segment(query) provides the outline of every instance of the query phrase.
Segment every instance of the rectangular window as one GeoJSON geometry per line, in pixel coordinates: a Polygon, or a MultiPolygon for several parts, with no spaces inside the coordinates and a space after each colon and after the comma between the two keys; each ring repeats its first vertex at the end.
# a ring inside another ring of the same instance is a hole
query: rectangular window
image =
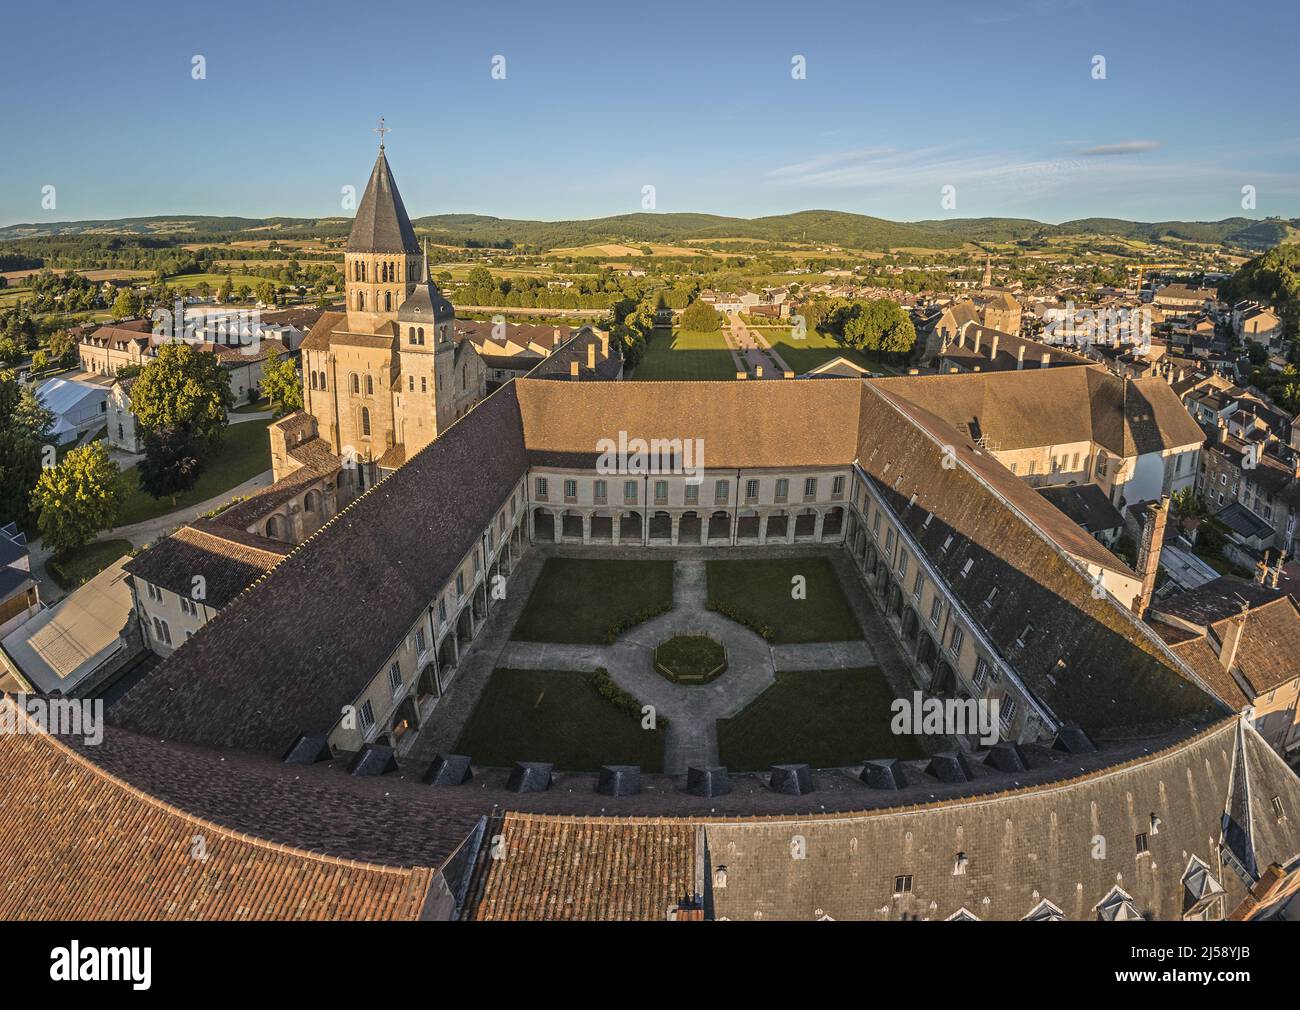
{"type": "Polygon", "coordinates": [[[1144,832],[1139,832],[1135,837],[1135,845],[1136,853],[1140,855],[1148,852],[1148,835],[1144,832]]]}
{"type": "Polygon", "coordinates": [[[977,660],[973,677],[973,683],[977,689],[983,690],[989,677],[990,665],[986,659],[980,656],[977,660]]]}
{"type": "Polygon", "coordinates": [[[637,491],[638,489],[636,480],[629,480],[625,482],[624,495],[625,503],[634,505],[637,501],[637,491]]]}
{"type": "Polygon", "coordinates": [[[427,377],[422,375],[420,379],[421,389],[421,393],[427,393],[427,377]]]}
{"type": "Polygon", "coordinates": [[[756,479],[750,479],[746,481],[745,490],[745,495],[746,501],[754,501],[758,499],[760,482],[756,479]]]}
{"type": "Polygon", "coordinates": [[[439,599],[438,612],[440,623],[445,624],[447,620],[447,612],[445,599],[439,599]]]}
{"type": "Polygon", "coordinates": [[[806,478],[804,484],[804,500],[815,499],[817,491],[817,478],[806,478]]]}
{"type": "Polygon", "coordinates": [[[685,486],[685,502],[689,505],[694,505],[698,504],[699,496],[699,483],[689,482],[685,486]]]}
{"type": "Polygon", "coordinates": [[[940,622],[942,610],[942,600],[936,595],[932,603],[930,618],[932,625],[937,628],[940,622]]]}
{"type": "Polygon", "coordinates": [[[925,576],[923,572],[918,570],[916,574],[913,592],[914,598],[919,601],[922,596],[925,584],[925,576]]]}
{"type": "Polygon", "coordinates": [[[879,535],[881,522],[881,512],[875,512],[872,524],[872,530],[877,539],[879,539],[879,535]]]}
{"type": "Polygon", "coordinates": [[[424,627],[422,626],[416,630],[415,641],[416,649],[417,653],[422,653],[426,651],[426,637],[424,627]]]}
{"type": "Polygon", "coordinates": [[[959,655],[964,639],[964,632],[962,628],[958,626],[954,626],[950,643],[950,652],[955,656],[959,655]]]}
{"type": "Polygon", "coordinates": [[[358,713],[359,720],[363,731],[368,731],[374,723],[373,707],[370,701],[366,701],[362,706],[358,713]]]}
{"type": "Polygon", "coordinates": [[[844,490],[845,478],[842,474],[833,478],[832,493],[832,498],[842,498],[844,490]]]}
{"type": "Polygon", "coordinates": [[[596,480],[594,483],[594,488],[593,492],[596,503],[601,504],[605,504],[607,500],[607,482],[604,480],[596,480]]]}
{"type": "Polygon", "coordinates": [[[657,480],[654,485],[654,495],[656,504],[666,504],[668,497],[668,482],[664,480],[657,480]]]}
{"type": "Polygon", "coordinates": [[[973,567],[974,561],[968,558],[965,562],[961,570],[961,574],[963,577],[967,576],[973,567]]]}
{"type": "Polygon", "coordinates": [[[718,480],[715,484],[715,504],[726,504],[729,497],[729,482],[726,480],[718,480]]]}
{"type": "Polygon", "coordinates": [[[565,479],[564,484],[564,496],[567,502],[576,499],[576,480],[572,479],[565,479]]]}
{"type": "Polygon", "coordinates": [[[991,608],[1000,592],[1000,588],[995,586],[991,588],[983,603],[984,608],[991,608]]]}
{"type": "Polygon", "coordinates": [[[1009,726],[1013,720],[1017,707],[1016,699],[1009,696],[1005,696],[1000,700],[999,709],[999,717],[1000,721],[1003,726],[1009,726]]]}
{"type": "Polygon", "coordinates": [[[402,676],[399,662],[395,662],[391,664],[388,675],[390,688],[393,695],[396,695],[401,688],[402,684],[402,676]]]}
{"type": "Polygon", "coordinates": [[[899,555],[898,570],[900,579],[906,576],[908,570],[909,560],[909,555],[906,550],[900,550],[899,555]]]}
{"type": "Polygon", "coordinates": [[[456,576],[456,580],[455,582],[457,598],[463,598],[464,592],[464,578],[463,573],[458,572],[456,576]]]}
{"type": "Polygon", "coordinates": [[[892,558],[893,552],[895,532],[891,526],[886,532],[885,549],[885,554],[892,558]]]}
{"type": "Polygon", "coordinates": [[[912,892],[913,882],[913,875],[897,875],[894,881],[894,895],[908,894],[912,892]]]}
{"type": "Polygon", "coordinates": [[[775,498],[776,502],[785,502],[788,497],[788,493],[789,483],[788,479],[780,478],[776,481],[775,490],[775,498]]]}
{"type": "Polygon", "coordinates": [[[546,500],[548,495],[548,483],[547,478],[539,477],[535,479],[535,498],[538,500],[546,500]]]}

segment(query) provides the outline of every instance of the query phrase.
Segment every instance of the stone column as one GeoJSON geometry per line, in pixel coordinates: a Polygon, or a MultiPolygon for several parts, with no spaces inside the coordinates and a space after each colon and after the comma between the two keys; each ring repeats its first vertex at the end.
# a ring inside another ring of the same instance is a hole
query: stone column
{"type": "Polygon", "coordinates": [[[760,544],[766,544],[768,520],[768,514],[763,512],[760,516],[759,536],[758,538],[760,544]]]}
{"type": "Polygon", "coordinates": [[[612,510],[611,540],[612,546],[619,546],[620,542],[621,524],[622,514],[621,510],[612,510]]]}
{"type": "Polygon", "coordinates": [[[794,510],[790,510],[787,515],[787,533],[786,544],[792,544],[795,542],[795,535],[797,514],[794,510]]]}
{"type": "Polygon", "coordinates": [[[823,528],[825,516],[825,511],[818,510],[815,522],[815,539],[818,543],[823,541],[823,528]]]}
{"type": "Polygon", "coordinates": [[[591,543],[591,527],[592,517],[590,512],[584,512],[582,516],[582,541],[585,546],[591,543]]]}
{"type": "Polygon", "coordinates": [[[671,545],[678,546],[679,538],[680,514],[673,513],[671,517],[671,545]]]}

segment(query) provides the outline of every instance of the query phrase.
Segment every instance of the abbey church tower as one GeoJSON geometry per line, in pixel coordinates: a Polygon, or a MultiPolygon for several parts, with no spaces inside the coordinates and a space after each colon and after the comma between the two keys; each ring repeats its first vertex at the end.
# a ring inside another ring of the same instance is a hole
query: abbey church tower
{"type": "Polygon", "coordinates": [[[344,310],[324,313],[301,344],[305,411],[313,417],[315,431],[344,462],[355,492],[363,491],[429,443],[486,395],[486,366],[470,341],[456,339],[453,307],[429,277],[427,261],[396,186],[382,142],[344,251],[344,310]]]}
{"type": "Polygon", "coordinates": [[[420,246],[395,184],[381,143],[377,158],[355,218],[346,248],[344,268],[348,328],[353,332],[374,333],[385,323],[396,320],[397,310],[423,278],[419,274],[422,264],[420,246]]]}

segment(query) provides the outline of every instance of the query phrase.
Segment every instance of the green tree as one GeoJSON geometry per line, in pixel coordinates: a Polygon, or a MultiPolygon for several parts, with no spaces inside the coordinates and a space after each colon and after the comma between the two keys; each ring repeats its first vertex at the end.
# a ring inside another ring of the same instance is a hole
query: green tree
{"type": "Polygon", "coordinates": [[[40,474],[54,416],[41,405],[30,389],[21,385],[11,372],[0,373],[0,524],[17,523],[24,531],[35,532],[35,516],[31,509],[31,493],[40,474]]]}
{"type": "Polygon", "coordinates": [[[223,281],[219,287],[217,297],[221,303],[226,303],[232,300],[234,293],[234,286],[232,277],[228,275],[223,281]]]}
{"type": "Polygon", "coordinates": [[[113,318],[118,320],[138,317],[141,313],[143,307],[141,297],[133,289],[122,289],[118,294],[110,311],[113,318]]]}
{"type": "Polygon", "coordinates": [[[269,400],[276,417],[301,409],[303,405],[303,395],[301,379],[292,359],[287,356],[280,358],[273,352],[265,361],[261,383],[262,392],[269,400]]]}
{"type": "Polygon", "coordinates": [[[183,427],[190,431],[208,448],[217,445],[228,422],[227,413],[234,401],[227,376],[214,354],[196,349],[185,343],[160,345],[156,358],[142,369],[131,391],[132,408],[144,432],[170,427],[183,427]]]}
{"type": "Polygon", "coordinates": [[[205,468],[201,455],[203,447],[199,439],[187,429],[177,426],[166,426],[149,432],[144,436],[144,457],[137,467],[139,486],[157,500],[168,495],[174,507],[177,494],[192,489],[205,468]]]}
{"type": "Polygon", "coordinates": [[[100,530],[111,528],[119,514],[126,492],[117,467],[110,459],[104,441],[96,441],[71,451],[55,466],[43,470],[32,493],[32,508],[37,516],[37,525],[46,544],[57,555],[65,555],[89,543],[100,530]]]}
{"type": "Polygon", "coordinates": [[[275,304],[276,298],[276,288],[274,284],[268,280],[260,282],[256,288],[256,296],[259,301],[268,306],[275,304]]]}
{"type": "Polygon", "coordinates": [[[723,321],[721,314],[712,306],[697,299],[686,308],[682,313],[679,320],[679,325],[682,330],[693,332],[715,332],[721,330],[723,321]]]}

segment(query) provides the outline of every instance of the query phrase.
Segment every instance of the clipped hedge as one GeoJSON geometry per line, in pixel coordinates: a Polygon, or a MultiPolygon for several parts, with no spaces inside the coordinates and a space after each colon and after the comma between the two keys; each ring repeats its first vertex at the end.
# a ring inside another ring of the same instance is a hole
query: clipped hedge
{"type": "Polygon", "coordinates": [[[649,608],[634,613],[610,625],[606,633],[606,644],[614,644],[618,637],[628,630],[636,625],[652,619],[672,609],[672,604],[669,602],[662,605],[649,608]]]}
{"type": "MultiPolygon", "coordinates": [[[[642,702],[634,696],[617,685],[604,667],[598,667],[591,676],[590,683],[600,697],[631,718],[639,722],[643,719],[642,702]]],[[[655,728],[667,728],[668,718],[660,716],[656,711],[655,728]]]]}
{"type": "Polygon", "coordinates": [[[707,609],[719,613],[756,633],[766,641],[770,642],[774,640],[776,634],[774,628],[737,610],[728,604],[710,600],[706,604],[707,609]]]}

